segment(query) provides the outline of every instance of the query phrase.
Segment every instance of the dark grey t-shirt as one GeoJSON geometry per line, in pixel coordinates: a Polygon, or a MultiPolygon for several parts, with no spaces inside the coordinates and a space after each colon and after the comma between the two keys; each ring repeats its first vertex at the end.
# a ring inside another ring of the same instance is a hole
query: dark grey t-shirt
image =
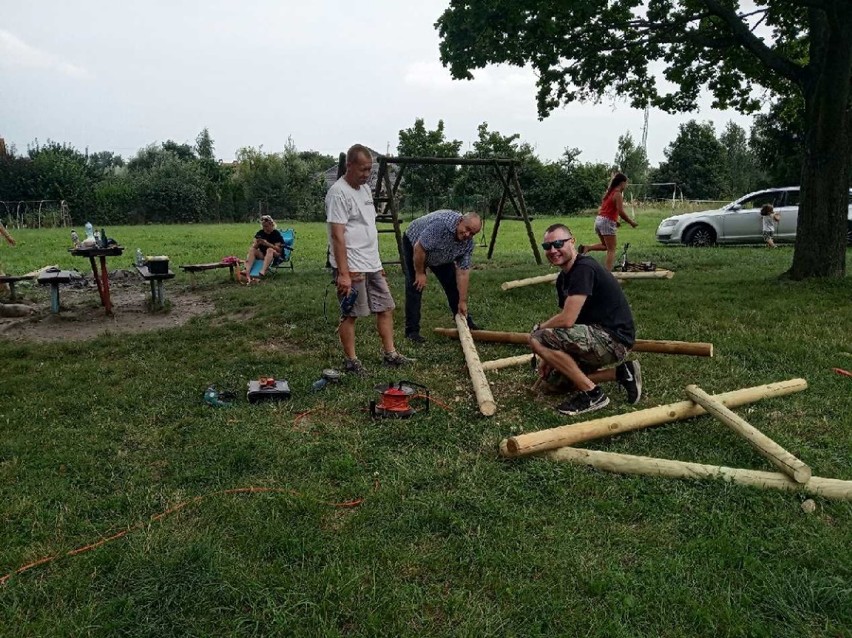
{"type": "Polygon", "coordinates": [[[635,329],[631,310],[618,282],[601,264],[591,257],[579,254],[570,271],[559,273],[556,284],[559,308],[563,307],[567,297],[573,295],[586,295],[587,297],[576,321],[577,324],[599,326],[606,330],[618,341],[630,349],[635,341],[635,329]]]}

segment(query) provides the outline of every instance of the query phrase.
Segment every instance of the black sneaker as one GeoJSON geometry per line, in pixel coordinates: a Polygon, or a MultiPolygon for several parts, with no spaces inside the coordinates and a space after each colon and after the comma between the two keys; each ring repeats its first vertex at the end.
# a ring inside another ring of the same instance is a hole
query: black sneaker
{"type": "Polygon", "coordinates": [[[622,385],[626,391],[628,403],[632,405],[637,403],[641,399],[642,389],[641,367],[638,361],[628,361],[620,364],[616,367],[616,376],[618,383],[622,385]]]}
{"type": "Polygon", "coordinates": [[[418,332],[413,332],[406,335],[406,339],[407,339],[415,343],[422,344],[426,342],[426,339],[418,332]]]}
{"type": "Polygon", "coordinates": [[[344,362],[343,369],[344,373],[356,375],[360,377],[366,377],[370,374],[366,368],[363,365],[359,359],[356,358],[352,359],[345,359],[344,362]]]}
{"type": "Polygon", "coordinates": [[[579,392],[572,398],[556,407],[556,410],[562,414],[573,416],[600,409],[608,405],[610,401],[606,394],[597,386],[592,390],[584,392],[579,392]]]}

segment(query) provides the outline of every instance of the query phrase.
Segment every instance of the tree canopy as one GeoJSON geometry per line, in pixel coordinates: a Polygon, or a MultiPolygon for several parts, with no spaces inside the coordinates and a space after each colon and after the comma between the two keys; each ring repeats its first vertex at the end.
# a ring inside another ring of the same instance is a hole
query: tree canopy
{"type": "Polygon", "coordinates": [[[472,70],[499,63],[532,67],[537,76],[539,114],[542,118],[559,105],[578,100],[597,100],[605,96],[622,98],[638,109],[649,104],[671,112],[695,109],[702,94],[708,89],[715,107],[754,112],[762,105],[757,87],[776,95],[800,93],[805,103],[806,151],[802,169],[802,192],[797,245],[790,273],[794,278],[845,275],[846,200],[849,180],[850,84],[852,77],[852,3],[847,0],[783,0],[738,2],[734,0],[576,0],[570,3],[545,0],[453,0],[436,24],[441,38],[441,59],[456,79],[472,79],[472,70]],[[661,78],[655,71],[662,64],[661,78]]]}

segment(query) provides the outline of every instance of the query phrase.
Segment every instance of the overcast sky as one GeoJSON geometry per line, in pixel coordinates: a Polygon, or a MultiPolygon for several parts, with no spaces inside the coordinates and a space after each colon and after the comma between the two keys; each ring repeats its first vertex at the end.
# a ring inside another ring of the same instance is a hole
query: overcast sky
{"type": "MultiPolygon", "coordinates": [[[[537,120],[533,73],[509,67],[483,69],[472,82],[453,81],[439,62],[438,35],[433,24],[448,5],[448,0],[368,0],[360,2],[329,0],[160,1],[40,0],[0,0],[0,136],[23,152],[34,139],[59,141],[92,151],[109,150],[128,157],[147,144],[169,140],[192,143],[201,128],[209,128],[218,158],[230,160],[241,146],[262,146],[266,152],[281,151],[290,136],[299,150],[311,149],[335,155],[357,141],[382,152],[395,152],[399,129],[409,128],[421,116],[430,130],[443,118],[448,138],[462,140],[467,151],[481,121],[505,135],[517,133],[544,159],[557,159],[567,146],[582,149],[581,161],[613,161],[618,136],[628,131],[640,141],[644,114],[623,104],[576,105],[556,111],[541,123],[537,120]]],[[[651,111],[647,151],[653,165],[664,159],[663,150],[676,136],[678,125],[691,118],[714,121],[718,134],[730,119],[749,130],[751,120],[732,111],[718,112],[706,108],[696,113],[673,116],[651,111]]]]}

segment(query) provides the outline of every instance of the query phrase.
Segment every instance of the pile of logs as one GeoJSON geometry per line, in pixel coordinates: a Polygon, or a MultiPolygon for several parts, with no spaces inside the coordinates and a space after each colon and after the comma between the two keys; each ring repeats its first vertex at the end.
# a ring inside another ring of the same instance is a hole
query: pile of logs
{"type": "Polygon", "coordinates": [[[791,380],[732,391],[711,396],[693,384],[685,389],[689,400],[612,417],[602,418],[511,437],[500,443],[500,454],[506,457],[542,455],[549,459],[591,466],[602,470],[621,473],[680,478],[720,478],[727,481],[769,489],[800,491],[833,499],[852,500],[852,481],[847,481],[813,476],[810,467],[733,412],[731,408],[768,398],[782,396],[807,389],[805,379],[791,380]],[[742,437],[781,472],[769,472],[709,465],[650,457],[637,456],[574,448],[574,444],[698,416],[709,413],[742,437]]]}

